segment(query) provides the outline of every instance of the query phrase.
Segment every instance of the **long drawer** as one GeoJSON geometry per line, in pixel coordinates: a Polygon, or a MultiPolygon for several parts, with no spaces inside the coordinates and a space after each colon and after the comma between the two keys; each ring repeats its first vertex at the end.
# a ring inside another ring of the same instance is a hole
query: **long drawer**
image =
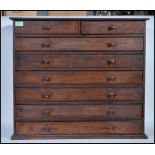
{"type": "Polygon", "coordinates": [[[20,51],[18,52],[25,51],[43,51],[41,52],[50,51],[90,51],[94,52],[95,51],[123,51],[123,53],[126,49],[127,51],[138,50],[143,50],[143,38],[18,38],[17,36],[15,44],[15,50],[20,51]]]}
{"type": "Polygon", "coordinates": [[[36,106],[38,105],[16,105],[16,120],[22,120],[26,121],[30,120],[32,121],[36,120],[43,121],[48,121],[46,120],[52,121],[79,120],[94,120],[113,119],[140,119],[142,116],[142,105],[135,105],[87,105],[42,105],[36,106]]]}
{"type": "Polygon", "coordinates": [[[78,34],[79,32],[79,22],[75,21],[16,21],[15,24],[15,33],[18,34],[23,34],[30,35],[28,34],[38,35],[38,34],[42,35],[47,34],[45,35],[64,34],[78,34]],[[23,26],[17,26],[16,27],[16,22],[18,24],[19,22],[23,24],[23,26]]]}
{"type": "Polygon", "coordinates": [[[38,135],[43,134],[41,135],[52,134],[57,134],[62,135],[60,134],[67,135],[72,135],[81,134],[79,135],[88,134],[86,135],[92,134],[90,135],[97,134],[107,134],[105,133],[114,134],[138,134],[143,133],[143,122],[140,120],[135,120],[133,121],[103,121],[97,122],[99,121],[89,122],[16,122],[16,133],[19,135],[38,135]]]}
{"type": "Polygon", "coordinates": [[[16,54],[16,70],[46,70],[59,69],[57,70],[64,69],[75,69],[86,69],[84,70],[93,69],[97,70],[101,69],[108,70],[112,69],[119,70],[123,69],[138,70],[143,69],[143,55],[127,55],[123,54],[119,55],[112,53],[114,54],[105,54],[107,55],[99,54],[95,55],[90,53],[88,54],[75,54],[71,53],[67,54],[62,53],[58,54],[48,54],[44,52],[44,54],[34,55],[36,54],[22,54],[20,53],[16,54]]]}
{"type": "Polygon", "coordinates": [[[143,76],[143,72],[141,71],[52,71],[48,72],[34,71],[20,71],[16,72],[16,86],[22,84],[47,84],[45,85],[54,84],[142,84],[143,76]]]}
{"type": "Polygon", "coordinates": [[[82,21],[81,24],[81,33],[84,34],[108,34],[106,35],[111,34],[143,34],[144,32],[144,22],[142,21],[82,21]]]}
{"type": "Polygon", "coordinates": [[[123,100],[138,101],[142,101],[143,99],[143,88],[141,87],[127,87],[123,88],[111,87],[105,88],[107,87],[102,88],[92,87],[81,87],[63,88],[51,86],[50,88],[16,88],[16,101],[20,102],[25,101],[70,101],[100,101],[107,100],[111,101],[116,100],[123,100]]]}

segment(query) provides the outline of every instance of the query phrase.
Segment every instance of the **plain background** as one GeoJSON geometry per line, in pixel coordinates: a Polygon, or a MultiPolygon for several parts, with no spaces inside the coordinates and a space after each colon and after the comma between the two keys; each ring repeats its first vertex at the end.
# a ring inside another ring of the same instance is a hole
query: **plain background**
{"type": "MultiPolygon", "coordinates": [[[[13,52],[12,47],[13,49],[12,41],[13,43],[12,36],[12,21],[8,19],[10,18],[8,17],[2,17],[1,22],[1,76],[2,74],[1,81],[1,126],[2,130],[1,137],[1,142],[4,143],[153,143],[154,141],[154,46],[153,48],[154,42],[154,27],[153,22],[154,24],[154,18],[150,16],[148,16],[147,15],[147,19],[149,17],[151,19],[147,21],[146,40],[147,40],[146,47],[146,102],[146,107],[145,112],[146,116],[145,123],[145,132],[148,136],[148,139],[134,140],[136,139],[125,140],[121,140],[117,139],[115,140],[99,139],[101,140],[93,139],[75,139],[69,140],[71,139],[65,140],[11,140],[10,138],[13,133],[13,83],[12,78],[13,70],[12,65],[13,67],[13,52]]],[[[146,16],[141,16],[138,18],[142,18],[146,16]]],[[[102,18],[107,18],[107,16],[105,17],[102,16],[102,18]]],[[[133,19],[137,16],[132,16],[133,19]]],[[[118,18],[116,15],[115,18],[118,18]]],[[[118,17],[120,18],[121,16],[118,17]]]]}

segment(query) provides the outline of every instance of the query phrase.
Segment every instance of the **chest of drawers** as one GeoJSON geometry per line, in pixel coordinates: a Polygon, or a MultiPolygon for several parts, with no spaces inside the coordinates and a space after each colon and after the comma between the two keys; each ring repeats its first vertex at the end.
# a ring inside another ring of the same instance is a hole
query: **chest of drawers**
{"type": "Polygon", "coordinates": [[[68,138],[147,138],[144,133],[145,87],[145,25],[146,19],[134,19],[74,18],[17,18],[12,18],[14,27],[13,31],[14,33],[14,133],[11,139],[23,139],[68,138]]]}

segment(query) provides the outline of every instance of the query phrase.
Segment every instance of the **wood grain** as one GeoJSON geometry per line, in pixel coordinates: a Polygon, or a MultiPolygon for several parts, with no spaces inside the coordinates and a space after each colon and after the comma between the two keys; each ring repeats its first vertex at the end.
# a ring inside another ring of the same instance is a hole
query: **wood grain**
{"type": "Polygon", "coordinates": [[[144,22],[142,21],[82,21],[81,24],[81,33],[84,34],[101,34],[99,35],[104,34],[143,34],[144,32],[144,22]]]}
{"type": "Polygon", "coordinates": [[[114,119],[140,119],[142,116],[142,105],[135,105],[87,105],[38,105],[40,106],[32,105],[16,105],[16,120],[25,121],[33,121],[37,120],[42,121],[58,121],[79,120],[77,121],[86,120],[95,120],[114,119]]]}
{"type": "Polygon", "coordinates": [[[16,99],[18,102],[23,101],[68,101],[100,101],[107,100],[112,101],[123,100],[136,101],[134,100],[141,101],[143,100],[143,89],[141,88],[135,87],[137,88],[116,88],[118,87],[110,88],[95,88],[85,87],[81,88],[75,87],[71,87],[73,88],[16,88],[16,99]]]}
{"type": "Polygon", "coordinates": [[[125,134],[135,134],[139,133],[139,134],[143,132],[143,125],[142,121],[135,120],[133,121],[111,121],[89,122],[17,122],[16,125],[16,133],[19,135],[42,135],[51,134],[66,135],[66,134],[70,135],[79,134],[77,135],[88,134],[86,135],[93,134],[91,135],[98,134],[102,134],[106,133],[111,134],[120,134],[118,133],[125,134]]]}
{"type": "Polygon", "coordinates": [[[118,55],[114,53],[113,54],[109,54],[103,55],[105,54],[99,54],[95,55],[90,53],[88,54],[75,54],[71,53],[67,54],[66,53],[54,54],[47,54],[46,52],[42,52],[45,54],[38,54],[40,55],[33,54],[29,54],[17,53],[16,56],[16,70],[62,70],[89,70],[93,70],[91,69],[100,70],[111,70],[109,69],[118,70],[122,70],[120,69],[129,70],[142,70],[143,68],[143,55],[128,55],[120,54],[118,55]],[[111,60],[115,60],[113,64],[111,64],[107,63],[111,60]]]}
{"type": "Polygon", "coordinates": [[[79,32],[79,28],[78,30],[79,25],[77,24],[80,24],[76,21],[24,21],[24,26],[22,27],[16,27],[15,25],[15,33],[18,34],[32,34],[36,35],[43,34],[41,35],[45,34],[47,35],[56,34],[78,34],[79,32]]]}
{"type": "Polygon", "coordinates": [[[91,52],[100,51],[122,51],[124,52],[125,50],[130,51],[143,50],[143,38],[16,38],[15,45],[15,50],[19,51],[17,52],[26,51],[41,51],[43,52],[48,51],[52,52],[53,51],[93,51],[91,52]]]}
{"type": "Polygon", "coordinates": [[[145,87],[145,19],[132,18],[114,18],[46,18],[21,18],[10,18],[14,20],[14,100],[14,133],[11,139],[17,139],[72,138],[145,138],[144,129],[145,87]],[[15,21],[23,21],[23,26],[19,27],[15,25],[15,21]]]}
{"type": "Polygon", "coordinates": [[[142,79],[142,71],[64,71],[49,71],[51,72],[45,71],[47,72],[39,71],[18,71],[16,74],[16,86],[24,84],[33,84],[37,85],[40,84],[44,85],[55,84],[142,84],[143,80],[142,79]]]}

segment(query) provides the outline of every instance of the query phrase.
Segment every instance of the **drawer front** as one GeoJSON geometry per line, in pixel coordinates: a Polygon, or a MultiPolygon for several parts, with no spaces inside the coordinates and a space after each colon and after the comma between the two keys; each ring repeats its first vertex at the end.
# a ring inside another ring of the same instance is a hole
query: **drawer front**
{"type": "Polygon", "coordinates": [[[18,53],[17,55],[16,53],[16,70],[40,70],[65,69],[63,68],[70,69],[90,69],[95,68],[96,70],[103,69],[107,69],[107,70],[116,68],[115,69],[115,70],[126,69],[134,70],[139,69],[143,69],[143,55],[118,55],[114,54],[110,55],[111,54],[106,55],[100,54],[96,55],[90,54],[86,55],[74,54],[67,54],[61,53],[60,55],[56,54],[52,55],[48,54],[41,55],[27,54],[22,54],[18,53]]]}
{"type": "Polygon", "coordinates": [[[25,101],[70,101],[95,101],[110,100],[108,101],[119,100],[142,101],[143,99],[143,90],[141,87],[137,87],[119,88],[116,87],[112,88],[95,88],[91,86],[92,87],[80,87],[82,88],[77,87],[67,88],[68,87],[60,88],[52,86],[54,87],[52,88],[16,88],[16,101],[20,102],[25,101]]]}
{"type": "Polygon", "coordinates": [[[19,120],[27,120],[25,121],[32,120],[37,120],[41,121],[48,120],[54,121],[77,120],[100,120],[114,118],[112,119],[118,118],[127,119],[131,118],[131,119],[135,118],[140,119],[142,116],[142,105],[94,105],[46,105],[38,105],[40,106],[32,105],[16,105],[16,119],[19,120]]]}
{"type": "Polygon", "coordinates": [[[81,24],[81,33],[84,34],[143,34],[144,32],[144,22],[142,21],[82,21],[81,24]]]}
{"type": "Polygon", "coordinates": [[[85,134],[89,135],[90,134],[102,134],[106,133],[113,134],[111,133],[120,134],[133,134],[142,133],[143,131],[143,124],[141,120],[136,120],[134,121],[104,121],[96,122],[98,121],[92,122],[16,122],[16,133],[19,135],[31,135],[50,134],[64,134],[68,135],[85,134]]]}
{"type": "Polygon", "coordinates": [[[143,81],[142,80],[143,72],[141,71],[64,71],[50,71],[46,72],[28,71],[19,71],[17,72],[16,73],[16,77],[15,82],[16,80],[16,85],[25,84],[43,84],[47,85],[52,84],[142,84],[143,81]]]}
{"type": "Polygon", "coordinates": [[[126,49],[128,51],[135,50],[143,50],[143,38],[16,38],[15,46],[15,50],[19,51],[17,52],[26,51],[44,51],[42,52],[49,51],[51,52],[54,51],[93,51],[91,52],[100,51],[123,51],[123,53],[126,49]]]}
{"type": "Polygon", "coordinates": [[[15,26],[15,34],[30,34],[39,35],[44,34],[48,35],[53,34],[78,34],[79,32],[79,23],[76,21],[23,21],[23,26],[15,26]]]}

